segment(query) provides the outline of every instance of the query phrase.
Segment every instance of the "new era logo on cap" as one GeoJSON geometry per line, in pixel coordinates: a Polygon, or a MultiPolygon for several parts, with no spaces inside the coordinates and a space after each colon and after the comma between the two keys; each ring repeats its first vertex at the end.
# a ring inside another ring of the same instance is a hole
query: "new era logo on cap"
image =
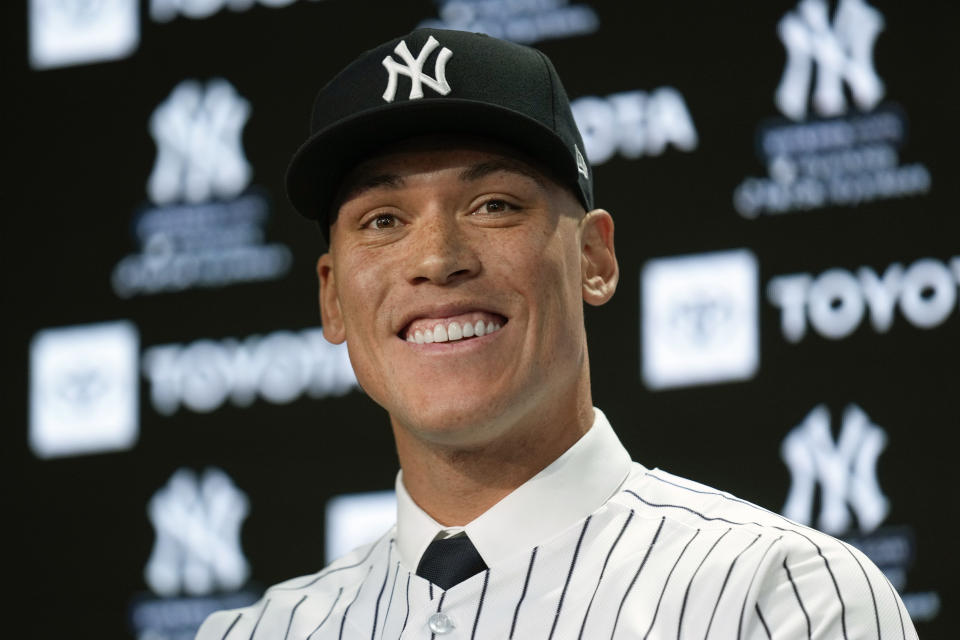
{"type": "Polygon", "coordinates": [[[418,99],[423,97],[422,84],[426,85],[441,95],[446,95],[452,90],[446,79],[446,65],[453,54],[451,50],[446,47],[442,48],[436,59],[433,78],[424,74],[422,68],[429,55],[441,44],[431,35],[415,59],[410,52],[405,40],[401,40],[397,45],[394,50],[406,64],[402,65],[389,56],[385,57],[382,62],[389,74],[387,87],[382,98],[387,102],[392,102],[396,94],[399,73],[408,76],[411,80],[411,87],[408,99],[418,99]]]}
{"type": "Polygon", "coordinates": [[[587,165],[585,160],[578,146],[574,145],[575,154],[578,173],[582,175],[587,179],[589,179],[589,174],[587,165]]]}

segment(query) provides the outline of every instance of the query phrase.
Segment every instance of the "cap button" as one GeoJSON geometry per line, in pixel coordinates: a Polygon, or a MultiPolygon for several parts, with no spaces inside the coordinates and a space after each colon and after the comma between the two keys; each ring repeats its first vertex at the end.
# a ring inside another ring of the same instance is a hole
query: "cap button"
{"type": "Polygon", "coordinates": [[[429,617],[428,624],[431,631],[436,634],[446,634],[454,630],[455,626],[451,618],[444,613],[440,612],[436,612],[429,617]]]}

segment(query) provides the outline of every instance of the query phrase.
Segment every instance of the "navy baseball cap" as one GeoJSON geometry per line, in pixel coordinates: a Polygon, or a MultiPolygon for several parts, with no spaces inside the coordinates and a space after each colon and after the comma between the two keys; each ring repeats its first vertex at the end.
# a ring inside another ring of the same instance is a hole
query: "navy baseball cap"
{"type": "Polygon", "coordinates": [[[477,33],[422,28],[368,50],[320,89],[313,107],[309,138],[294,155],[285,177],[289,200],[302,215],[318,221],[327,242],[334,198],[346,172],[384,146],[415,136],[429,134],[465,134],[488,138],[517,149],[549,169],[554,179],[573,190],[587,211],[593,209],[592,174],[583,154],[583,143],[572,114],[568,98],[553,64],[541,51],[477,33]]]}

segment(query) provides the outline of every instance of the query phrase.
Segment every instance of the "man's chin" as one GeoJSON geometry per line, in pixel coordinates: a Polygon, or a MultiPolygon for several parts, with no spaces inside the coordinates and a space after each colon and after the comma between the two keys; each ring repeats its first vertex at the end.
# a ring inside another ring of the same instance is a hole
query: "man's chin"
{"type": "Polygon", "coordinates": [[[397,438],[413,438],[428,446],[448,447],[457,450],[481,448],[502,437],[503,431],[509,428],[505,408],[498,408],[495,403],[481,401],[471,402],[458,401],[450,403],[432,403],[426,408],[409,408],[403,411],[391,412],[391,420],[397,438]]]}

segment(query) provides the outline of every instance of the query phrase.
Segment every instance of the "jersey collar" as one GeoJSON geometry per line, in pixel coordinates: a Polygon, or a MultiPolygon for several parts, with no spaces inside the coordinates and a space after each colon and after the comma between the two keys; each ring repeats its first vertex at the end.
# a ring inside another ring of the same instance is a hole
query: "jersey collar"
{"type": "Polygon", "coordinates": [[[488,566],[492,566],[514,554],[527,551],[593,513],[618,491],[631,470],[631,459],[602,412],[594,407],[594,424],[582,437],[556,460],[474,520],[463,527],[445,527],[434,520],[416,504],[405,489],[401,470],[396,477],[398,516],[396,543],[403,563],[409,568],[416,568],[425,549],[434,538],[465,531],[488,566]]]}

